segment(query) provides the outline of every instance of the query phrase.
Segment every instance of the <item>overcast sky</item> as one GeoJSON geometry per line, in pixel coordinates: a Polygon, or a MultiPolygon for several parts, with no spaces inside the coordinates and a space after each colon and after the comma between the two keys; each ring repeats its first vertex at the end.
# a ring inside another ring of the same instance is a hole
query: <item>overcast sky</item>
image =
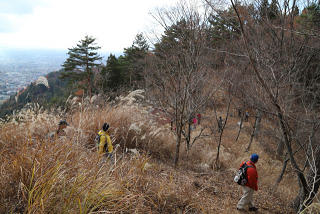
{"type": "Polygon", "coordinates": [[[86,35],[90,35],[97,38],[97,42],[105,51],[116,52],[120,52],[126,47],[131,45],[136,34],[140,32],[147,32],[153,27],[152,18],[149,13],[157,7],[161,7],[173,5],[176,0],[0,0],[0,48],[36,48],[65,49],[73,46],[86,35]]]}

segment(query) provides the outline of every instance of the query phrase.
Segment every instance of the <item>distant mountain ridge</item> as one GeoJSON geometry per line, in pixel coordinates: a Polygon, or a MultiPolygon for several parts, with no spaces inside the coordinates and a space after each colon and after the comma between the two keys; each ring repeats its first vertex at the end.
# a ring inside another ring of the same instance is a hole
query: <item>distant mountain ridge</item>
{"type": "Polygon", "coordinates": [[[0,107],[0,118],[2,118],[13,113],[13,111],[19,110],[23,108],[27,103],[38,103],[42,106],[46,108],[62,106],[67,98],[70,94],[70,90],[68,86],[68,80],[66,79],[63,80],[59,78],[61,71],[51,72],[44,77],[48,80],[47,84],[40,84],[36,81],[33,82],[24,89],[10,96],[10,98],[3,103],[0,107]]]}
{"type": "Polygon", "coordinates": [[[52,71],[56,71],[61,69],[61,65],[64,61],[66,57],[66,51],[62,50],[35,50],[13,49],[2,49],[0,52],[0,102],[10,97],[10,95],[14,95],[18,91],[25,87],[33,81],[39,77],[47,74],[52,71]]]}
{"type": "MultiPolygon", "coordinates": [[[[7,99],[12,95],[21,90],[37,79],[41,76],[45,76],[50,72],[61,70],[61,66],[66,59],[68,50],[37,49],[7,49],[1,48],[0,51],[0,105],[7,99]]],[[[99,54],[104,57],[108,56],[108,52],[103,52],[99,54]]],[[[122,53],[116,53],[115,56],[119,55],[122,53]]],[[[104,62],[105,58],[101,61],[104,62]]]]}

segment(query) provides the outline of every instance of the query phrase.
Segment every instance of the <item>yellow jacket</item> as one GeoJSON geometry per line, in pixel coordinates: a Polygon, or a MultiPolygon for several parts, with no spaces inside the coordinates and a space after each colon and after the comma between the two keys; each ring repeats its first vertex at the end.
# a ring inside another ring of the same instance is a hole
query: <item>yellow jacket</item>
{"type": "Polygon", "coordinates": [[[107,143],[108,153],[112,153],[113,149],[113,147],[110,137],[108,133],[102,130],[101,130],[97,133],[100,135],[100,139],[98,153],[100,154],[104,154],[106,152],[104,148],[105,148],[105,144],[107,143]]]}

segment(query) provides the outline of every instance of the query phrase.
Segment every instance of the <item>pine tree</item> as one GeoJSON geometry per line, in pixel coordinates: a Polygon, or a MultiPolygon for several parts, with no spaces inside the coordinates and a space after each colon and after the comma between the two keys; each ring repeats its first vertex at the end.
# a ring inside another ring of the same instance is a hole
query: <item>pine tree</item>
{"type": "Polygon", "coordinates": [[[293,16],[299,16],[299,9],[297,5],[295,5],[293,12],[293,16]]]}
{"type": "Polygon", "coordinates": [[[129,86],[133,88],[136,88],[140,86],[143,79],[143,73],[145,65],[145,58],[148,52],[149,46],[147,42],[142,33],[136,35],[135,39],[131,47],[127,48],[124,49],[124,57],[127,62],[128,66],[129,78],[129,86]]]}
{"type": "Polygon", "coordinates": [[[270,20],[272,20],[277,19],[279,15],[278,0],[272,0],[272,1],[269,8],[268,16],[270,20]]]}
{"type": "Polygon", "coordinates": [[[269,3],[268,0],[262,0],[262,1],[259,8],[260,13],[260,17],[262,18],[266,18],[268,14],[269,7],[269,3]]]}
{"type": "Polygon", "coordinates": [[[122,56],[120,56],[118,60],[115,55],[111,54],[110,54],[107,60],[107,64],[105,68],[105,72],[107,76],[107,88],[113,90],[111,91],[115,91],[118,89],[123,85],[125,81],[125,77],[124,73],[125,69],[124,68],[126,67],[122,56]]]}
{"type": "Polygon", "coordinates": [[[68,52],[69,57],[66,60],[63,65],[65,71],[60,78],[70,78],[71,82],[78,81],[82,81],[86,84],[83,84],[87,90],[90,97],[92,92],[92,85],[93,69],[98,67],[100,64],[100,62],[97,62],[103,58],[96,52],[101,48],[95,44],[95,38],[89,36],[85,36],[85,38],[79,41],[76,47],[70,48],[68,52]]]}

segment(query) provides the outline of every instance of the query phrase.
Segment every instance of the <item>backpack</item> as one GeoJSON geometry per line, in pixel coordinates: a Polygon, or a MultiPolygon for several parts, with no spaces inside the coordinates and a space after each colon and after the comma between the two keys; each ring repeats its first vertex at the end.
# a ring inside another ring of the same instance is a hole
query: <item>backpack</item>
{"type": "Polygon", "coordinates": [[[246,161],[240,168],[236,174],[234,178],[234,182],[238,183],[240,185],[244,186],[248,182],[247,173],[247,169],[250,168],[254,168],[251,166],[247,165],[246,161]]]}
{"type": "Polygon", "coordinates": [[[97,149],[98,149],[100,143],[100,139],[101,135],[97,134],[95,137],[94,141],[97,149]]]}
{"type": "MultiPolygon", "coordinates": [[[[98,133],[95,137],[94,141],[96,146],[97,150],[99,150],[99,147],[101,135],[99,134],[98,133]]],[[[108,151],[106,150],[107,148],[107,143],[105,143],[104,147],[104,151],[108,151]]]]}

